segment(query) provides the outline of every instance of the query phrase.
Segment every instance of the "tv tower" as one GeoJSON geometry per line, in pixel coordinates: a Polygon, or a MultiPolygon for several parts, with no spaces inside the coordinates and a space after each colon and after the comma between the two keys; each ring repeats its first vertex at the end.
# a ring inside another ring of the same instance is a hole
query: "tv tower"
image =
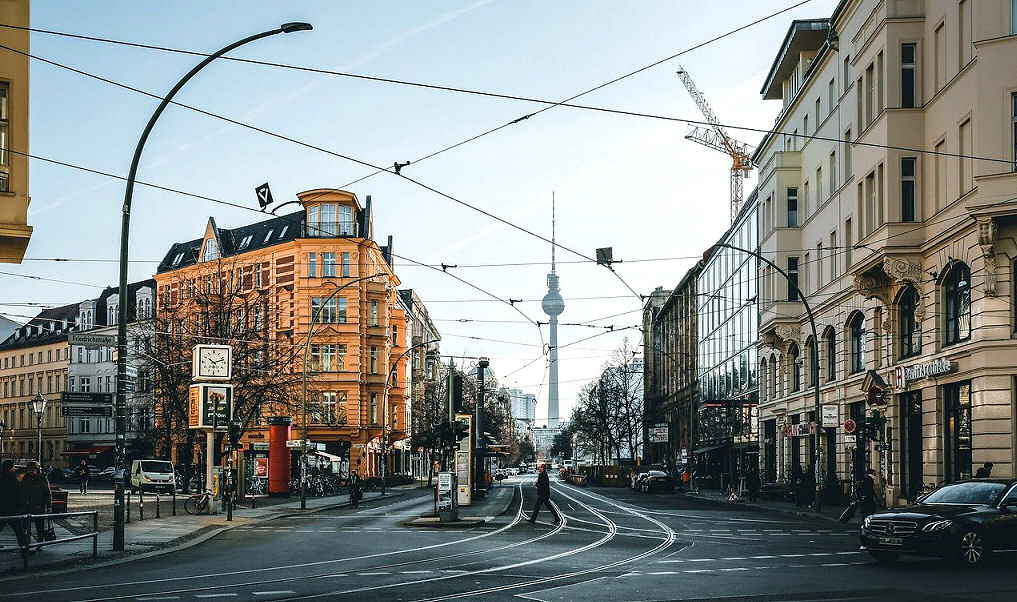
{"type": "Polygon", "coordinates": [[[549,317],[550,334],[549,353],[549,368],[548,413],[547,424],[548,428],[558,429],[559,423],[558,358],[557,333],[558,317],[564,310],[564,303],[558,287],[558,277],[555,271],[555,205],[554,194],[552,194],[552,233],[551,256],[551,271],[547,276],[548,293],[542,299],[542,309],[549,317]]]}

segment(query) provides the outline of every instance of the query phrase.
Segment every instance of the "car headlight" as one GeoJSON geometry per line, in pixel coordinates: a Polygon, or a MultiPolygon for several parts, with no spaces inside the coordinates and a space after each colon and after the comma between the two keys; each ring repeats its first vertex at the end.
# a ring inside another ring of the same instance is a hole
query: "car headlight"
{"type": "Polygon", "coordinates": [[[867,516],[863,521],[863,527],[867,529],[870,527],[871,520],[871,516],[867,516]]]}
{"type": "Polygon", "coordinates": [[[952,520],[947,519],[933,522],[928,524],[923,528],[923,532],[937,532],[946,529],[952,525],[952,520]]]}

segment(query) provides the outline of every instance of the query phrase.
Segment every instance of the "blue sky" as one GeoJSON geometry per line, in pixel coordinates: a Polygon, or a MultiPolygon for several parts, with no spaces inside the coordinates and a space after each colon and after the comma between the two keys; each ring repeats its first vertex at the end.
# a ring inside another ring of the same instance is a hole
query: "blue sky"
{"type": "MultiPolygon", "coordinates": [[[[294,20],[312,22],[315,31],[271,37],[242,48],[235,55],[276,62],[559,100],[793,4],[791,0],[512,2],[85,2],[50,0],[33,2],[33,27],[209,52],[242,37],[294,20]]],[[[613,246],[616,259],[698,257],[728,226],[728,158],[685,140],[683,124],[559,107],[406,169],[409,176],[549,237],[551,194],[557,195],[559,242],[591,256],[597,247],[613,246]]],[[[224,61],[206,67],[176,98],[180,101],[379,165],[409,161],[534,111],[538,105],[224,61]]],[[[255,207],[254,187],[269,180],[276,200],[287,200],[303,189],[342,186],[371,172],[362,166],[171,106],[151,134],[138,179],[255,207]]],[[[29,261],[0,271],[73,281],[83,286],[0,275],[0,313],[16,316],[35,313],[24,302],[58,305],[91,297],[116,279],[123,182],[36,161],[31,163],[29,220],[36,230],[27,257],[92,259],[88,262],[29,261]]],[[[768,128],[781,106],[760,100],[758,90],[792,18],[828,17],[836,0],[814,0],[805,6],[581,98],[586,104],[696,119],[699,113],[674,73],[679,63],[689,70],[723,122],[768,128]]],[[[31,153],[112,173],[126,174],[136,140],[156,103],[150,98],[35,61],[31,73],[31,153]]],[[[427,263],[470,264],[549,261],[548,245],[395,177],[383,173],[348,187],[359,196],[373,195],[376,236],[394,235],[396,253],[427,263]]],[[[538,417],[545,410],[544,361],[519,369],[542,354],[535,326],[513,322],[459,322],[455,320],[523,320],[512,308],[496,303],[450,303],[481,298],[479,293],[437,272],[401,263],[396,268],[405,286],[417,289],[444,336],[443,353],[489,356],[503,384],[539,393],[538,417]],[[511,342],[477,341],[463,335],[511,342]]],[[[130,279],[148,278],[172,242],[199,237],[210,214],[225,228],[258,221],[257,214],[140,186],[136,191],[132,227],[130,279]]],[[[161,95],[197,60],[190,56],[33,34],[33,54],[161,95]]],[[[628,312],[593,324],[631,326],[640,322],[639,303],[608,271],[589,264],[563,263],[558,269],[566,308],[562,322],[581,322],[628,312]]],[[[560,351],[561,406],[564,417],[584,379],[592,379],[624,336],[639,340],[637,329],[597,337],[560,351]]],[[[545,293],[547,265],[461,268],[454,273],[502,297],[538,299],[545,293]]],[[[694,259],[618,264],[618,272],[639,292],[675,285],[694,259]]],[[[585,327],[562,327],[560,345],[603,331],[585,327]]],[[[536,301],[517,305],[535,320],[545,320],[536,301]]],[[[735,132],[736,137],[755,144],[759,135],[735,132]]],[[[577,259],[559,250],[560,260],[577,259]]]]}

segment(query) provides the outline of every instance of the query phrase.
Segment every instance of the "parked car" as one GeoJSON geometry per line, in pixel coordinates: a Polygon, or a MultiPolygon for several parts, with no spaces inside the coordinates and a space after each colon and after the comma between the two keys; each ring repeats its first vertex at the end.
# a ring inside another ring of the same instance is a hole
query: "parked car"
{"type": "Polygon", "coordinates": [[[76,482],[77,478],[72,468],[53,468],[48,475],[49,482],[61,482],[65,483],[70,482],[76,482]]]}
{"type": "Polygon", "coordinates": [[[674,482],[667,472],[658,470],[651,470],[644,473],[641,473],[637,481],[637,490],[646,493],[659,492],[674,493],[674,482]]]}
{"type": "Polygon", "coordinates": [[[877,562],[888,564],[904,554],[942,557],[955,560],[965,566],[977,566],[983,564],[986,558],[993,553],[1017,552],[1017,479],[976,479],[963,481],[941,487],[912,505],[872,515],[864,520],[860,531],[861,549],[868,551],[877,562]]]}

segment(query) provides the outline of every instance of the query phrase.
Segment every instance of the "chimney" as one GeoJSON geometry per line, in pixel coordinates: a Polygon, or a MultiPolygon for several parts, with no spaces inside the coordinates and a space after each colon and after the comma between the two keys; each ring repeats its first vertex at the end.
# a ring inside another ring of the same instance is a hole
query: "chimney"
{"type": "Polygon", "coordinates": [[[373,239],[372,224],[372,199],[371,195],[367,195],[366,197],[365,206],[362,215],[363,223],[361,227],[361,237],[365,239],[373,239]]]}

